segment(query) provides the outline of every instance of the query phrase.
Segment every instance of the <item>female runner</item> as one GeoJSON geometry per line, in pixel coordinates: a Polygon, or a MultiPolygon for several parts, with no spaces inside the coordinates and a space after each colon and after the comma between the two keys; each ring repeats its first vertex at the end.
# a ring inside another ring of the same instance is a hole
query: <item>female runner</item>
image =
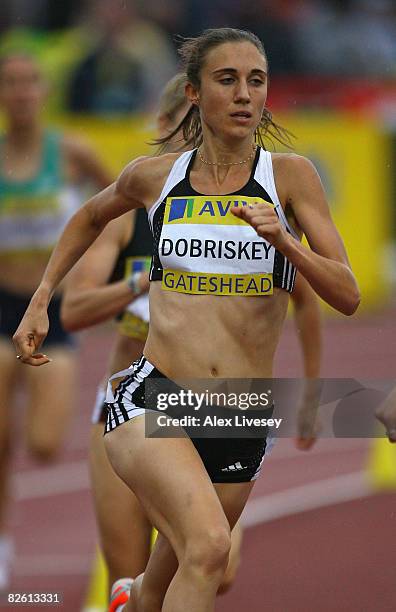
{"type": "Polygon", "coordinates": [[[105,445],[114,469],[137,496],[150,520],[161,532],[142,580],[137,580],[125,610],[212,612],[216,594],[226,568],[230,546],[230,531],[241,514],[260,469],[266,446],[266,438],[232,439],[146,438],[144,410],[156,411],[156,405],[145,406],[143,389],[145,378],[271,378],[273,359],[297,269],[324,300],[344,314],[353,315],[360,301],[359,292],[341,240],[333,224],[318,175],[308,160],[292,154],[270,154],[255,144],[255,135],[260,140],[260,128],[272,129],[266,106],[268,65],[261,42],[250,32],[225,28],[204,32],[201,36],[186,41],[182,47],[188,81],[186,92],[192,106],[183,121],[185,139],[198,147],[184,153],[137,159],[124,170],[117,182],[92,199],[72,218],[59,242],[41,282],[13,339],[21,361],[34,366],[47,363],[48,357],[38,351],[48,329],[46,309],[55,287],[111,219],[141,205],[147,207],[154,238],[154,253],[150,276],[150,329],[143,356],[131,369],[129,375],[110,393],[105,445]],[[312,251],[299,243],[304,232],[312,251]]]}
{"type": "MultiPolygon", "coordinates": [[[[148,330],[148,275],[144,270],[145,263],[152,251],[152,240],[145,209],[138,209],[110,223],[70,273],[62,302],[62,322],[67,330],[76,331],[117,316],[117,331],[115,343],[110,356],[109,375],[125,368],[142,354],[148,330]],[[134,292],[130,287],[134,278],[134,292]]],[[[102,547],[109,572],[110,585],[125,575],[135,577],[144,571],[149,557],[151,527],[136,497],[115,474],[106,456],[103,439],[103,426],[106,421],[105,390],[102,384],[98,392],[92,419],[93,424],[90,443],[90,468],[97,519],[102,547]],[[131,545],[125,542],[125,529],[130,535],[131,545]]],[[[292,296],[297,333],[301,342],[305,378],[317,378],[320,374],[320,356],[321,346],[319,305],[314,293],[306,281],[298,275],[292,296]]],[[[161,96],[158,120],[159,133],[163,136],[174,130],[188,110],[185,94],[186,76],[180,73],[170,81],[161,96]]],[[[228,567],[219,590],[224,593],[233,582],[239,562],[241,533],[239,522],[232,532],[232,545],[228,567]]],[[[313,444],[313,430],[306,431],[306,419],[299,418],[298,448],[307,448],[313,444]]],[[[171,142],[166,149],[171,150],[171,142]]]]}
{"type": "MultiPolygon", "coordinates": [[[[91,150],[68,135],[46,127],[41,114],[47,95],[47,87],[39,66],[30,55],[13,53],[0,58],[0,106],[5,118],[5,130],[0,136],[0,385],[2,393],[0,399],[0,590],[7,587],[10,562],[10,546],[6,533],[8,498],[8,483],[10,456],[15,441],[12,434],[12,409],[16,393],[21,387],[20,371],[16,366],[10,339],[45,269],[51,251],[66,223],[81,204],[80,185],[90,183],[101,189],[110,184],[111,178],[103,168],[91,150]]],[[[53,460],[61,449],[72,413],[73,399],[75,353],[71,336],[62,329],[59,316],[60,298],[57,294],[50,307],[51,331],[47,338],[46,348],[50,346],[54,360],[49,368],[41,370],[26,370],[23,374],[27,392],[25,430],[27,447],[35,459],[45,463],[53,460]]]]}

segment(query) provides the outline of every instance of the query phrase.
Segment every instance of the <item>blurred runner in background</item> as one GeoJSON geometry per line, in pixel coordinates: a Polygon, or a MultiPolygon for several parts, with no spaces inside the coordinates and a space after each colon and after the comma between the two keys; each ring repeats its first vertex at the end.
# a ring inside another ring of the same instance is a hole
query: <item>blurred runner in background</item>
{"type": "Polygon", "coordinates": [[[26,406],[25,433],[27,447],[36,459],[42,462],[52,461],[60,449],[67,433],[74,401],[75,369],[74,343],[70,335],[63,330],[60,320],[60,296],[56,295],[49,310],[51,330],[44,347],[50,346],[55,360],[45,369],[22,369],[15,360],[11,338],[17,324],[41,278],[52,248],[66,223],[79,206],[83,196],[78,192],[83,183],[89,183],[97,189],[104,189],[112,180],[89,147],[70,136],[46,128],[40,115],[47,96],[47,87],[36,61],[28,55],[15,53],[0,58],[0,105],[5,117],[6,129],[0,136],[0,410],[0,589],[7,589],[13,547],[7,536],[8,475],[11,447],[14,440],[14,394],[21,389],[22,378],[26,388],[26,406]]]}

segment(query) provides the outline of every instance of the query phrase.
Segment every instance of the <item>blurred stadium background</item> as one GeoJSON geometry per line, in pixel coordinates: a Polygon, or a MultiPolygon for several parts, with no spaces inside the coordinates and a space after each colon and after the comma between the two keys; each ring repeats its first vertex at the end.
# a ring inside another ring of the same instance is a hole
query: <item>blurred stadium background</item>
{"type": "MultiPolygon", "coordinates": [[[[396,3],[392,0],[257,0],[252,4],[239,0],[98,0],[2,0],[0,7],[0,55],[16,50],[31,53],[40,60],[51,88],[45,112],[51,124],[69,128],[93,143],[114,175],[133,157],[148,152],[157,100],[164,83],[178,68],[177,35],[191,36],[208,27],[231,26],[253,30],[263,41],[271,67],[268,105],[277,120],[296,134],[296,151],[313,159],[324,183],[337,226],[341,232],[362,291],[362,304],[358,314],[348,321],[324,308],[324,350],[323,377],[393,378],[395,374],[396,190],[395,178],[396,140],[396,3]]],[[[390,542],[395,525],[396,452],[384,441],[354,440],[319,440],[313,455],[297,455],[290,441],[281,440],[259,482],[255,498],[246,513],[246,531],[241,572],[233,591],[219,602],[217,610],[239,611],[247,604],[252,612],[287,612],[329,610],[395,610],[391,589],[395,582],[396,553],[390,542]]],[[[16,453],[14,474],[17,499],[14,505],[13,524],[17,552],[13,587],[15,591],[62,591],[65,610],[78,611],[83,604],[96,537],[85,464],[91,406],[111,342],[111,329],[107,326],[81,334],[80,401],[72,436],[58,465],[40,470],[21,451],[16,453]]],[[[277,375],[300,376],[298,348],[293,330],[288,324],[277,357],[277,375]]]]}

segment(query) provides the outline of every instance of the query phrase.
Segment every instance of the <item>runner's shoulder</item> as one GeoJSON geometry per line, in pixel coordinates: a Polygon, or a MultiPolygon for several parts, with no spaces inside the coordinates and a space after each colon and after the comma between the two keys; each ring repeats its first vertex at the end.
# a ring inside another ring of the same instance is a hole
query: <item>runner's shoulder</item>
{"type": "Polygon", "coordinates": [[[273,167],[277,178],[282,180],[289,178],[303,180],[307,180],[318,174],[313,163],[306,157],[290,152],[286,153],[271,153],[273,167]]]}
{"type": "Polygon", "coordinates": [[[174,163],[182,153],[169,153],[158,156],[144,156],[137,158],[129,163],[124,169],[118,179],[118,188],[122,190],[125,194],[134,197],[139,196],[144,201],[148,202],[153,201],[155,195],[160,193],[174,163]]]}

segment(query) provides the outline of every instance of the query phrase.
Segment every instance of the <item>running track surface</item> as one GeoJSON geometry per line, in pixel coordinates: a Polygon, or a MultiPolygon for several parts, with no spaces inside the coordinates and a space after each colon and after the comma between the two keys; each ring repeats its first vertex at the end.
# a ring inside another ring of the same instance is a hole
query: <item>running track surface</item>
{"type": "MultiPolygon", "coordinates": [[[[395,592],[396,588],[396,492],[372,492],[364,472],[369,441],[357,439],[320,439],[311,454],[295,451],[292,440],[282,439],[266,460],[251,501],[244,514],[245,530],[242,565],[232,591],[218,600],[216,612],[332,612],[340,610],[351,612],[384,612],[396,610],[395,592]]],[[[85,460],[87,452],[90,412],[97,382],[103,371],[111,340],[110,330],[102,329],[82,336],[78,413],[66,448],[57,465],[41,469],[28,459],[21,448],[17,449],[14,460],[14,482],[16,498],[12,508],[12,528],[17,552],[12,592],[61,592],[63,597],[62,609],[68,612],[79,612],[83,601],[96,535],[85,460]]],[[[335,319],[325,322],[323,375],[327,377],[392,378],[394,374],[396,338],[395,308],[369,318],[335,319]]],[[[301,359],[292,325],[288,322],[278,351],[276,374],[286,377],[299,376],[301,359]]],[[[7,605],[0,606],[0,610],[11,610],[7,605]]]]}

